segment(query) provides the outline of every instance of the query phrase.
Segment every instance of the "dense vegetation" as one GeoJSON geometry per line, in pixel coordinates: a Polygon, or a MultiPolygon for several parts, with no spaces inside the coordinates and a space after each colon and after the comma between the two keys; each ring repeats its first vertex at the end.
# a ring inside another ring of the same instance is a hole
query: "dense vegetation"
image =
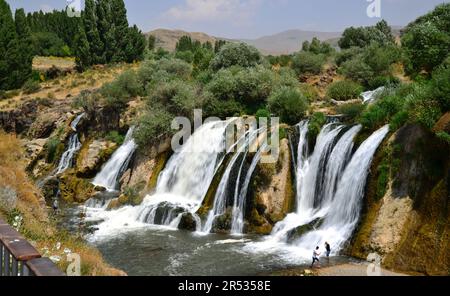
{"type": "Polygon", "coordinates": [[[78,69],[83,70],[90,65],[117,62],[131,62],[142,59],[147,42],[141,31],[135,26],[129,27],[127,16],[127,12],[123,0],[85,0],[85,9],[82,13],[82,22],[79,26],[74,43],[74,49],[78,69]]]}
{"type": "Polygon", "coordinates": [[[0,90],[6,90],[20,87],[31,75],[32,69],[31,65],[33,57],[30,48],[30,43],[31,37],[30,30],[27,24],[25,14],[23,9],[16,10],[14,19],[10,7],[4,0],[0,0],[0,90]]]}
{"type": "Polygon", "coordinates": [[[81,71],[92,65],[125,62],[129,63],[142,59],[147,45],[145,37],[136,26],[129,27],[124,0],[85,0],[85,9],[82,13],[80,18],[68,16],[66,11],[54,11],[50,13],[36,12],[26,15],[23,9],[16,10],[14,17],[9,6],[5,0],[0,0],[0,90],[7,90],[19,88],[30,78],[36,79],[39,75],[32,75],[32,61],[34,56],[76,56],[77,69],[81,71]]]}

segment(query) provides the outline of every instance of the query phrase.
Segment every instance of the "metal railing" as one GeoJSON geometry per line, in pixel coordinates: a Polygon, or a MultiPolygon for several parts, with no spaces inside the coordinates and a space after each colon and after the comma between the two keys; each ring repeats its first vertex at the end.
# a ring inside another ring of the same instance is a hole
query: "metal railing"
{"type": "Polygon", "coordinates": [[[62,276],[66,275],[48,258],[42,258],[38,251],[24,238],[14,229],[2,220],[0,218],[0,276],[62,276]]]}

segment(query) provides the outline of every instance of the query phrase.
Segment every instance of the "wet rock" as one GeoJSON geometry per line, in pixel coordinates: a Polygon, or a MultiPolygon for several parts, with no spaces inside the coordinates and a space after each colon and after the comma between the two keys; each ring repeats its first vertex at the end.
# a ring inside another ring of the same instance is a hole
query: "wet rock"
{"type": "Polygon", "coordinates": [[[105,192],[107,189],[104,187],[98,185],[94,187],[94,190],[98,192],[105,192]]]}
{"type": "Polygon", "coordinates": [[[179,225],[178,224],[178,229],[183,230],[192,231],[196,231],[196,229],[197,223],[192,214],[193,213],[184,213],[181,218],[179,225]]]}
{"type": "Polygon", "coordinates": [[[256,173],[255,179],[257,183],[257,190],[255,207],[260,215],[266,215],[273,225],[277,222],[282,220],[293,208],[295,198],[295,194],[293,186],[291,159],[291,154],[288,139],[283,139],[280,144],[280,150],[278,162],[275,164],[259,164],[256,173]]]}
{"type": "Polygon", "coordinates": [[[79,154],[77,162],[77,175],[81,177],[89,178],[94,177],[101,167],[103,163],[107,161],[117,147],[117,144],[109,141],[94,140],[82,148],[79,154]]]}
{"type": "Polygon", "coordinates": [[[60,180],[60,184],[61,196],[64,200],[68,202],[72,202],[83,203],[92,197],[94,193],[94,187],[88,179],[78,178],[74,170],[70,170],[61,176],[60,180]]]}
{"type": "Polygon", "coordinates": [[[211,232],[216,233],[227,233],[231,230],[232,224],[232,214],[231,209],[229,209],[222,215],[218,216],[215,218],[213,223],[211,232]]]}
{"type": "Polygon", "coordinates": [[[41,190],[47,204],[47,205],[51,205],[53,200],[57,195],[59,188],[59,181],[56,177],[52,177],[47,179],[42,183],[41,190]]]}
{"type": "Polygon", "coordinates": [[[311,231],[315,230],[320,227],[323,222],[323,218],[317,218],[308,224],[297,227],[291,230],[287,233],[287,242],[293,242],[297,240],[307,233],[311,231]]]}

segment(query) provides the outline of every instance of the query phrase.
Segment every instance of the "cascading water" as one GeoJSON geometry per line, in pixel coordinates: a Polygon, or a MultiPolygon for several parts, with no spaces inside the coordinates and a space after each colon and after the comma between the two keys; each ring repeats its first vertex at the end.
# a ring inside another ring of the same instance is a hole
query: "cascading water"
{"type": "Polygon", "coordinates": [[[254,172],[258,163],[261,159],[261,156],[267,146],[268,145],[262,145],[254,157],[250,166],[248,170],[242,187],[239,193],[239,195],[235,194],[235,198],[232,215],[232,221],[231,234],[243,234],[244,222],[245,202],[248,190],[249,185],[254,172]]]}
{"type": "Polygon", "coordinates": [[[103,187],[110,191],[115,191],[117,188],[119,179],[123,173],[128,167],[131,158],[137,147],[137,146],[133,138],[134,127],[131,127],[128,131],[123,144],[117,149],[108,162],[104,165],[102,169],[97,175],[92,182],[94,185],[103,187]]]}
{"type": "Polygon", "coordinates": [[[84,116],[85,114],[83,113],[76,117],[71,124],[71,127],[74,132],[70,137],[69,139],[68,148],[63,154],[60,161],[56,171],[56,175],[60,174],[67,170],[72,164],[74,156],[81,148],[81,143],[80,143],[77,131],[77,127],[79,123],[84,116]]]}
{"type": "MultiPolygon", "coordinates": [[[[249,129],[238,141],[235,146],[240,144],[235,154],[234,154],[225,171],[220,182],[215,195],[213,207],[209,212],[205,223],[201,231],[205,233],[210,233],[213,227],[214,220],[225,213],[230,203],[228,197],[231,193],[233,195],[232,204],[232,223],[234,227],[234,233],[237,234],[242,233],[243,222],[240,222],[238,217],[243,213],[243,205],[247,191],[245,189],[245,196],[241,195],[243,187],[248,187],[247,178],[251,178],[253,172],[256,166],[252,164],[244,181],[244,185],[241,189],[241,178],[243,175],[244,165],[248,155],[251,145],[253,145],[257,139],[259,133],[263,132],[263,129],[249,129]],[[233,177],[232,173],[237,168],[237,172],[233,177]],[[230,186],[234,185],[234,190],[230,191],[230,186]],[[238,223],[242,223],[242,225],[238,225],[238,223]]],[[[253,158],[258,157],[257,154],[253,158]]]]}
{"type": "MultiPolygon", "coordinates": [[[[317,246],[322,246],[326,241],[330,243],[334,254],[338,253],[351,236],[358,222],[362,199],[370,167],[374,154],[389,131],[389,127],[385,126],[371,135],[358,149],[352,157],[353,140],[360,130],[362,126],[354,126],[344,133],[332,148],[328,157],[328,162],[324,175],[324,185],[323,196],[320,196],[321,202],[315,204],[308,200],[310,208],[298,207],[298,212],[289,215],[281,222],[275,226],[271,236],[263,243],[258,246],[252,245],[251,248],[264,250],[276,248],[288,240],[290,232],[298,227],[314,222],[316,229],[305,234],[291,242],[290,248],[294,248],[295,257],[309,258],[313,249],[317,246]]],[[[325,126],[322,131],[322,139],[318,138],[314,153],[309,159],[315,159],[314,154],[321,153],[330,148],[320,142],[328,142],[332,131],[329,126],[325,126]]],[[[300,187],[305,186],[312,186],[317,189],[317,184],[303,183],[300,180],[309,180],[306,176],[309,171],[302,178],[302,172],[306,164],[299,166],[300,187]]],[[[308,161],[312,164],[315,160],[305,160],[308,171],[312,169],[313,165],[307,166],[308,161]]],[[[316,167],[314,174],[318,176],[320,167],[316,167]]],[[[304,192],[300,191],[299,198],[304,198],[304,192]]]]}

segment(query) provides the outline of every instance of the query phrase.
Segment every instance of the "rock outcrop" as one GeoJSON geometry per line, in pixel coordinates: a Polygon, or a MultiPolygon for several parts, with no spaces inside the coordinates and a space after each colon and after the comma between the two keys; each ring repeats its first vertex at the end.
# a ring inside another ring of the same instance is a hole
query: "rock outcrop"
{"type": "Polygon", "coordinates": [[[85,144],[80,151],[79,155],[77,159],[77,176],[89,178],[94,177],[101,167],[109,158],[117,148],[117,144],[110,141],[98,140],[93,140],[85,144]]]}
{"type": "Polygon", "coordinates": [[[277,163],[269,164],[260,163],[256,169],[252,191],[254,195],[253,203],[250,207],[251,222],[249,228],[249,232],[254,232],[268,234],[274,224],[284,219],[287,214],[293,210],[295,199],[295,193],[293,185],[293,176],[290,147],[288,139],[283,139],[280,143],[279,158],[277,163]]]}
{"type": "Polygon", "coordinates": [[[377,158],[383,153],[379,152],[373,164],[371,177],[369,178],[367,194],[361,222],[349,249],[350,255],[365,259],[369,253],[375,252],[382,256],[382,262],[385,267],[400,271],[432,275],[448,275],[450,268],[450,254],[447,249],[450,244],[450,212],[449,208],[450,192],[450,146],[425,129],[417,125],[407,125],[398,131],[391,142],[383,149],[392,149],[388,162],[390,166],[388,187],[383,197],[378,200],[376,187],[380,185],[380,175],[377,171],[381,160],[377,158]]]}

